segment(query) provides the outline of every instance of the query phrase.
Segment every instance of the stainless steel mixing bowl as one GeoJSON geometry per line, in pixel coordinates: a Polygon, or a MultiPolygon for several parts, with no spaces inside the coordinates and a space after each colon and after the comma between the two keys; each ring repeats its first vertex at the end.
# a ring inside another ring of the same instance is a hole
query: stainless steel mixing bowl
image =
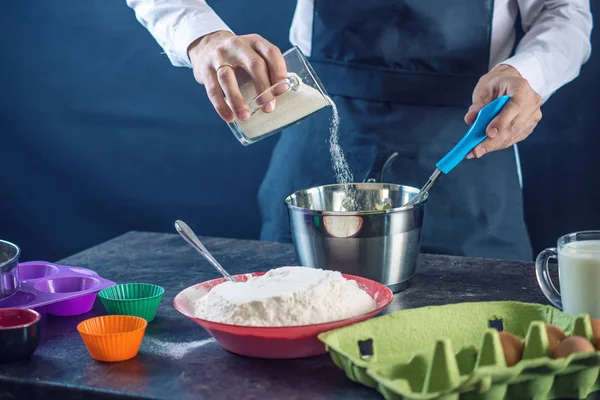
{"type": "Polygon", "coordinates": [[[401,185],[369,182],[344,185],[325,185],[295,192],[285,199],[289,212],[292,237],[300,264],[306,266],[334,270],[371,279],[386,285],[394,292],[398,292],[410,286],[411,280],[415,273],[420,246],[424,209],[427,198],[411,207],[402,206],[419,192],[418,188],[401,185]],[[347,211],[347,193],[351,193],[356,207],[351,209],[361,211],[347,211]]]}
{"type": "Polygon", "coordinates": [[[8,297],[15,293],[20,287],[20,281],[18,271],[18,264],[20,253],[19,247],[12,243],[6,241],[0,240],[0,300],[8,297]]]}

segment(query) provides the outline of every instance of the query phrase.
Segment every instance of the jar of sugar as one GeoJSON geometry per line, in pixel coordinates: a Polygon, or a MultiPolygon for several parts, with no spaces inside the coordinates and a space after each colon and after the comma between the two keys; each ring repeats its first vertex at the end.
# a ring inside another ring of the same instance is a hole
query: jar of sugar
{"type": "Polygon", "coordinates": [[[249,145],[281,131],[288,126],[295,124],[326,107],[331,105],[331,100],[325,90],[308,61],[297,47],[293,47],[283,54],[288,74],[286,78],[276,83],[262,93],[257,93],[253,81],[249,79],[247,75],[238,75],[238,81],[241,82],[240,89],[242,95],[250,112],[250,116],[246,121],[236,120],[228,124],[237,139],[244,145],[249,145]],[[273,111],[267,112],[262,109],[273,100],[275,107],[273,111]]]}

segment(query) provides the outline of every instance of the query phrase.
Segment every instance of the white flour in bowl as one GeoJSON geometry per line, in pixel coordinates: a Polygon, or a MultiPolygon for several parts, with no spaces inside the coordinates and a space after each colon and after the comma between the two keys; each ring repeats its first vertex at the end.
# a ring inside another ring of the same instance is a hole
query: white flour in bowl
{"type": "Polygon", "coordinates": [[[251,278],[246,282],[225,282],[216,286],[206,294],[200,293],[198,298],[189,298],[193,305],[196,317],[210,321],[243,326],[275,327],[309,325],[330,322],[358,316],[376,309],[376,301],[353,281],[345,279],[339,272],[303,267],[281,267],[267,272],[264,276],[251,278]]]}

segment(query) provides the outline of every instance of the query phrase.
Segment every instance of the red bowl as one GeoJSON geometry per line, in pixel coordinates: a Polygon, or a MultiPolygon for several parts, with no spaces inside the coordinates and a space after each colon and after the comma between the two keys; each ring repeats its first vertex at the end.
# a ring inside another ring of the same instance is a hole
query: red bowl
{"type": "Polygon", "coordinates": [[[6,308],[0,310],[0,363],[20,361],[28,359],[35,351],[39,344],[41,336],[41,315],[36,311],[24,308],[6,308]]]}
{"type": "MultiPolygon", "coordinates": [[[[230,352],[245,356],[274,359],[286,359],[310,357],[326,353],[325,346],[317,337],[320,333],[346,326],[368,319],[376,315],[389,305],[393,299],[393,292],[384,285],[368,279],[352,275],[342,274],[346,279],[357,281],[359,286],[369,294],[377,303],[376,309],[368,313],[352,318],[326,323],[310,325],[286,327],[260,327],[240,326],[213,322],[195,317],[192,306],[185,292],[201,289],[207,292],[215,286],[224,282],[225,278],[216,279],[200,283],[181,291],[174,299],[174,306],[178,311],[204,328],[219,344],[230,352]]],[[[241,282],[246,282],[249,276],[262,276],[265,272],[249,274],[235,275],[234,279],[241,282]]]]}

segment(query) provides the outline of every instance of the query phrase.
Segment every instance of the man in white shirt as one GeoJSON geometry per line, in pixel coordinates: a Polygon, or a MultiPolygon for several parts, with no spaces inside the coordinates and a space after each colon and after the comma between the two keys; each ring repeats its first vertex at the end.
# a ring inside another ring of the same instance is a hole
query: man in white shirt
{"type": "MultiPolygon", "coordinates": [[[[581,65],[590,57],[592,19],[588,0],[379,0],[375,2],[360,0],[298,0],[289,38],[307,56],[341,113],[340,140],[356,174],[365,173],[381,148],[399,152],[388,181],[419,187],[426,181],[435,164],[464,133],[480,109],[495,98],[508,93],[512,98],[487,128],[488,137],[467,157],[479,160],[460,164],[452,173],[440,179],[428,201],[422,236],[422,251],[448,254],[530,260],[532,255],[522,210],[520,174],[516,144],[528,137],[541,118],[540,106],[558,89],[578,76],[581,65]],[[517,15],[520,13],[525,34],[515,48],[517,15]]],[[[239,91],[234,70],[239,67],[250,74],[259,93],[287,74],[280,50],[258,35],[236,36],[203,0],[126,0],[140,22],[150,31],[174,65],[191,67],[198,82],[204,85],[215,109],[225,121],[250,117],[239,91]],[[224,101],[224,94],[231,101],[231,107],[224,101]]],[[[263,223],[262,240],[289,241],[290,233],[283,197],[295,190],[333,182],[326,143],[328,132],[327,116],[320,113],[291,128],[280,137],[259,194],[263,223]]]]}

